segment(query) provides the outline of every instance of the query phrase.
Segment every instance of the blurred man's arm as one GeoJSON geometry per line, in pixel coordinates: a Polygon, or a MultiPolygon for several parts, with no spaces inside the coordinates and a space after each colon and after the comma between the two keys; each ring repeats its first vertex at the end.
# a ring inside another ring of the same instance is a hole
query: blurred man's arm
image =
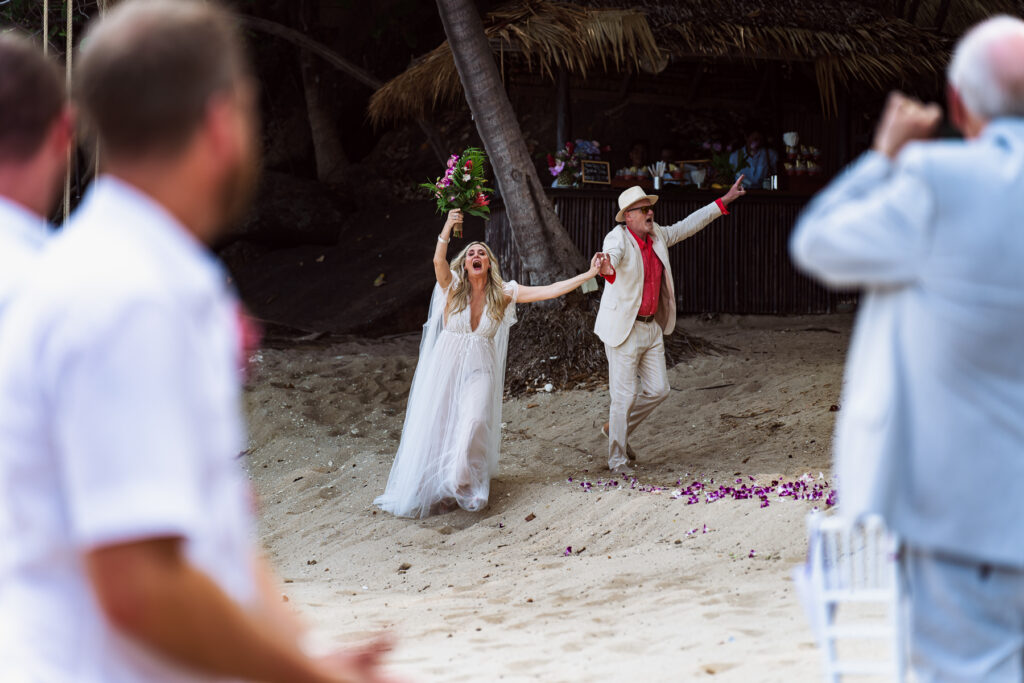
{"type": "Polygon", "coordinates": [[[893,163],[881,154],[869,152],[838,178],[807,207],[797,222],[790,244],[790,250],[794,263],[802,270],[831,286],[842,287],[902,286],[917,279],[926,252],[935,203],[930,189],[921,176],[905,167],[895,171],[893,163]]]}
{"type": "Polygon", "coordinates": [[[274,625],[280,636],[301,647],[308,633],[308,628],[297,613],[286,604],[279,577],[264,555],[257,555],[254,560],[255,577],[259,598],[258,617],[274,625]]]}
{"type": "Polygon", "coordinates": [[[828,284],[835,286],[902,286],[916,279],[927,250],[936,201],[924,176],[926,166],[916,149],[903,152],[908,142],[929,138],[938,122],[939,112],[934,105],[925,106],[896,93],[891,96],[876,133],[873,149],[855,163],[814,199],[798,220],[790,245],[791,256],[798,267],[828,284]]]}
{"type": "Polygon", "coordinates": [[[293,638],[282,637],[282,628],[266,617],[261,619],[248,614],[203,573],[191,565],[184,556],[180,539],[166,538],[113,545],[89,551],[85,557],[88,575],[103,612],[118,629],[176,663],[215,676],[284,683],[363,681],[382,680],[375,672],[381,652],[369,655],[372,661],[359,661],[359,653],[350,654],[351,668],[362,667],[362,671],[342,671],[346,665],[337,657],[320,661],[312,660],[302,652],[293,638]]]}

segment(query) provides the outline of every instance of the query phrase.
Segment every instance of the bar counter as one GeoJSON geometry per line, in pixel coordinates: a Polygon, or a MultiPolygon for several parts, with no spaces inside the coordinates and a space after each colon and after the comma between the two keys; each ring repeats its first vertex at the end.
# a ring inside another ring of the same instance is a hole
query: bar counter
{"type": "MultiPolygon", "coordinates": [[[[850,293],[829,292],[796,271],[788,256],[788,240],[797,216],[812,195],[782,190],[750,190],[730,206],[730,214],[716,220],[699,233],[669,249],[679,313],[789,314],[828,313],[847,306],[856,298],[850,293]]],[[[604,237],[615,225],[619,189],[550,189],[545,192],[553,202],[556,212],[575,243],[587,257],[600,250],[604,237]]],[[[663,226],[673,223],[724,194],[725,189],[701,190],[666,186],[660,192],[654,219],[663,226]]],[[[495,199],[486,231],[486,239],[499,258],[505,279],[524,280],[503,204],[495,199]]]]}

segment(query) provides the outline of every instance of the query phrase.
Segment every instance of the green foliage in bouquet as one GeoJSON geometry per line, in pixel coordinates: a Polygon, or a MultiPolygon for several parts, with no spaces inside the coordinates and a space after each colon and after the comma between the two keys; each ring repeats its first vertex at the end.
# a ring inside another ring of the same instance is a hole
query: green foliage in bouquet
{"type": "Polygon", "coordinates": [[[430,192],[437,201],[437,208],[440,213],[445,213],[453,209],[459,209],[466,214],[485,218],[489,217],[489,196],[494,189],[487,187],[485,174],[486,154],[480,148],[470,147],[463,151],[461,155],[454,154],[448,159],[446,173],[434,182],[421,183],[420,187],[430,192]]]}

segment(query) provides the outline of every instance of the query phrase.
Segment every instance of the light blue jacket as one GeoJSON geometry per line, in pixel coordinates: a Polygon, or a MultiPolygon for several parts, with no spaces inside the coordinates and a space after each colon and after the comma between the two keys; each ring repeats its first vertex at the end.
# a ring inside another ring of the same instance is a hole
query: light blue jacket
{"type": "Polygon", "coordinates": [[[978,561],[1024,568],[1024,140],[1024,119],[1000,119],[989,124],[979,140],[912,143],[893,162],[875,153],[866,154],[814,200],[799,219],[790,245],[792,258],[805,272],[831,286],[864,288],[851,343],[835,440],[840,509],[849,516],[878,511],[909,544],[978,561]]]}

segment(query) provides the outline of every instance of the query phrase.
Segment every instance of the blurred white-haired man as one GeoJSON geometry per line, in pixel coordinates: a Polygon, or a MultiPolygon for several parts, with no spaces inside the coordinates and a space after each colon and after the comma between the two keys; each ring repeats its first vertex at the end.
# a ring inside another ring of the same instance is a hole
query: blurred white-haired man
{"type": "Polygon", "coordinates": [[[63,83],[55,64],[44,56],[39,46],[16,34],[0,35],[0,317],[41,250],[50,233],[45,218],[57,198],[67,162],[67,151],[71,142],[73,126],[63,83]]]}
{"type": "Polygon", "coordinates": [[[1024,21],[1001,15],[977,25],[960,40],[948,70],[949,117],[965,140],[929,141],[941,120],[941,109],[895,93],[889,99],[870,150],[817,198],[801,216],[791,242],[792,257],[803,270],[832,286],[864,288],[850,350],[835,447],[842,513],[852,516],[878,511],[903,540],[901,560],[910,598],[911,662],[921,681],[1024,681],[1024,464],[1024,364],[1020,354],[1024,331],[1024,21]]]}

